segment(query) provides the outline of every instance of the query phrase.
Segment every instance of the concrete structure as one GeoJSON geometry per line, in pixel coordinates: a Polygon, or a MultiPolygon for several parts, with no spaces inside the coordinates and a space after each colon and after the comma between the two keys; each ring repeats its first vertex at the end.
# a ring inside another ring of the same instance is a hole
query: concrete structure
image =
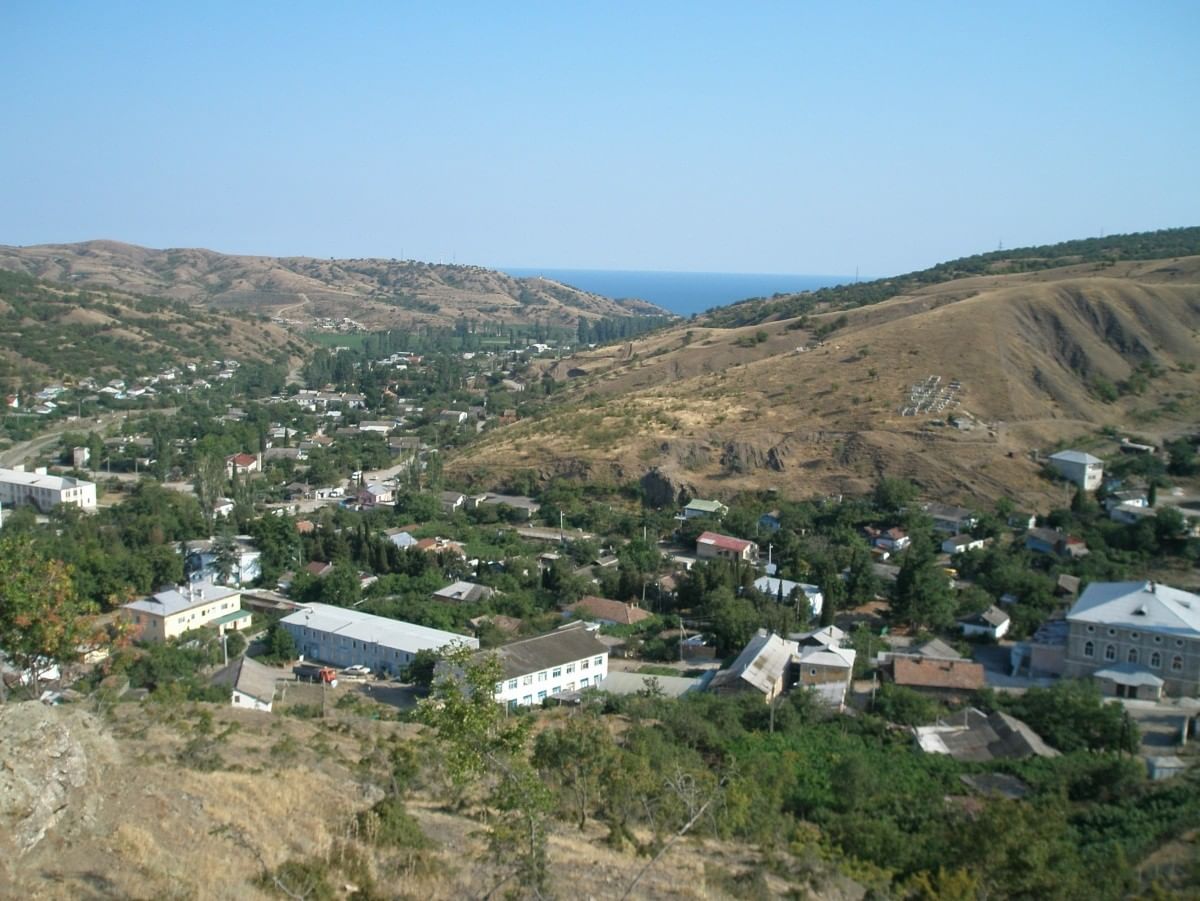
{"type": "MultiPolygon", "coordinates": [[[[1072,677],[1088,677],[1100,670],[1112,671],[1116,664],[1126,664],[1162,681],[1161,691],[1172,696],[1200,696],[1200,595],[1149,582],[1123,582],[1119,583],[1091,583],[1067,615],[1068,637],[1065,659],[1065,675],[1072,677]]],[[[1132,686],[1127,672],[1124,679],[1105,679],[1115,696],[1142,696],[1145,686],[1132,686]]]]}
{"type": "Polygon", "coordinates": [[[121,608],[123,619],[133,625],[138,638],[148,641],[162,641],[175,638],[192,629],[214,624],[221,634],[228,630],[238,631],[250,626],[251,614],[241,609],[239,590],[200,581],[169,589],[125,605],[121,608]]]}
{"type": "Polygon", "coordinates": [[[701,559],[734,559],[750,562],[756,562],[759,554],[757,543],[713,532],[707,531],[700,535],[697,541],[697,556],[701,559]]]}
{"type": "Polygon", "coordinates": [[[275,693],[276,671],[248,657],[241,657],[219,670],[211,679],[211,684],[226,687],[230,690],[232,706],[242,709],[271,712],[275,693]]]}
{"type": "Polygon", "coordinates": [[[538,704],[553,696],[602,685],[608,674],[609,649],[581,622],[576,622],[544,635],[518,640],[501,646],[494,651],[501,662],[503,679],[496,686],[496,700],[512,708],[538,704]]]}
{"type": "Polygon", "coordinates": [[[72,505],[88,511],[96,509],[96,487],[94,483],[76,478],[48,475],[45,468],[39,468],[27,473],[22,466],[11,469],[0,468],[0,506],[7,508],[29,504],[36,507],[40,512],[47,513],[59,505],[72,505]]]}
{"type": "Polygon", "coordinates": [[[356,610],[313,603],[280,620],[281,626],[291,634],[297,648],[304,657],[339,667],[364,664],[374,671],[397,674],[422,650],[439,650],[448,646],[479,647],[478,639],[471,637],[368,614],[356,610]]]}
{"type": "Polygon", "coordinates": [[[1048,459],[1048,464],[1065,479],[1075,484],[1084,491],[1092,491],[1100,487],[1103,480],[1103,461],[1087,453],[1074,450],[1065,450],[1052,455],[1048,459]]]}

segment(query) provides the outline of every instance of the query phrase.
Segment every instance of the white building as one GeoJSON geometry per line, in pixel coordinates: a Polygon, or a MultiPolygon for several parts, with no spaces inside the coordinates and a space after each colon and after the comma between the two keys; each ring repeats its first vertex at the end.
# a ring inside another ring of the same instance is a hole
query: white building
{"type": "Polygon", "coordinates": [[[33,472],[25,472],[23,467],[19,466],[13,469],[0,469],[0,505],[10,507],[28,504],[35,506],[42,512],[47,513],[56,506],[64,504],[77,506],[88,511],[96,509],[96,487],[94,483],[74,478],[48,475],[44,467],[38,468],[33,472]]]}
{"type": "Polygon", "coordinates": [[[190,630],[210,625],[216,626],[220,634],[230,629],[237,631],[251,624],[251,613],[241,609],[239,591],[205,582],[198,582],[169,589],[125,605],[121,608],[123,618],[134,626],[139,638],[146,641],[162,641],[177,637],[190,630]]]}
{"type": "Polygon", "coordinates": [[[230,691],[231,705],[238,708],[266,712],[271,712],[275,693],[275,682],[279,672],[248,657],[242,657],[231,662],[212,677],[211,684],[227,687],[230,691]]]}
{"type": "Polygon", "coordinates": [[[548,634],[520,640],[498,647],[495,652],[502,664],[503,680],[496,685],[496,700],[510,707],[536,705],[552,696],[600,686],[608,674],[608,650],[582,622],[575,622],[548,634]]]}
{"type": "Polygon", "coordinates": [[[1073,450],[1065,450],[1052,455],[1048,459],[1049,465],[1064,478],[1086,491],[1091,491],[1100,487],[1103,479],[1103,461],[1085,452],[1073,450]]]}
{"type": "Polygon", "coordinates": [[[310,604],[281,620],[281,624],[291,635],[299,652],[305,657],[339,667],[364,664],[374,671],[396,674],[409,664],[420,650],[436,650],[455,645],[478,649],[479,643],[476,638],[324,604],[310,604]]]}
{"type": "Polygon", "coordinates": [[[762,594],[767,597],[788,602],[798,598],[795,592],[801,592],[807,599],[812,617],[819,617],[823,607],[823,594],[819,586],[768,576],[763,576],[754,581],[754,587],[762,594]]]}

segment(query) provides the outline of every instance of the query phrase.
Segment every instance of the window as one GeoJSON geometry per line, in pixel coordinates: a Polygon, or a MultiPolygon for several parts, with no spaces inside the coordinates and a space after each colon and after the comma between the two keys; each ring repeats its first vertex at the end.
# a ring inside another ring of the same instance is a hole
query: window
{"type": "Polygon", "coordinates": [[[575,690],[575,683],[571,682],[566,685],[564,690],[569,692],[575,690]]]}
{"type": "Polygon", "coordinates": [[[587,670],[589,667],[589,660],[585,659],[580,662],[580,670],[587,670]]]}
{"type": "Polygon", "coordinates": [[[1178,649],[1183,647],[1183,640],[1177,638],[1175,641],[1175,645],[1178,649]]]}
{"type": "Polygon", "coordinates": [[[602,665],[603,661],[603,657],[597,657],[593,660],[594,665],[598,667],[602,665]]]}
{"type": "Polygon", "coordinates": [[[546,671],[542,671],[537,674],[537,679],[538,683],[547,681],[548,675],[546,671]]]}
{"type": "Polygon", "coordinates": [[[601,682],[604,676],[598,674],[593,678],[593,683],[598,686],[601,682]]]}
{"type": "Polygon", "coordinates": [[[1115,645],[1110,644],[1106,646],[1104,656],[1106,661],[1115,661],[1117,656],[1115,645]]]}
{"type": "Polygon", "coordinates": [[[1150,658],[1150,667],[1157,669],[1161,667],[1161,655],[1157,652],[1153,652],[1150,658]]]}
{"type": "Polygon", "coordinates": [[[1183,659],[1181,655],[1176,655],[1172,658],[1171,669],[1174,672],[1180,672],[1183,668],[1183,659]]]}
{"type": "Polygon", "coordinates": [[[586,688],[589,683],[588,677],[583,677],[580,681],[580,688],[586,688]]]}
{"type": "Polygon", "coordinates": [[[511,679],[508,683],[508,689],[512,690],[518,687],[518,679],[511,679]]]}
{"type": "Polygon", "coordinates": [[[1090,641],[1084,643],[1083,650],[1083,656],[1090,658],[1094,656],[1094,643],[1090,641]]]}
{"type": "Polygon", "coordinates": [[[568,664],[565,668],[566,674],[570,674],[574,673],[575,669],[574,664],[568,664]]]}
{"type": "Polygon", "coordinates": [[[553,669],[552,674],[552,678],[557,679],[561,678],[562,672],[562,667],[558,667],[553,669]]]}
{"type": "Polygon", "coordinates": [[[1110,637],[1114,636],[1117,634],[1117,630],[1114,628],[1109,627],[1111,628],[1108,628],[1107,633],[1110,637]]]}
{"type": "Polygon", "coordinates": [[[532,704],[532,695],[526,695],[522,698],[521,703],[522,705],[531,706],[532,704]]]}
{"type": "Polygon", "coordinates": [[[1153,642],[1157,645],[1162,643],[1162,637],[1157,635],[1153,637],[1153,642]]]}
{"type": "Polygon", "coordinates": [[[1138,661],[1138,652],[1136,648],[1132,648],[1128,651],[1127,658],[1127,662],[1135,665],[1138,661]]]}
{"type": "Polygon", "coordinates": [[[522,680],[522,685],[531,685],[533,680],[532,674],[528,675],[525,675],[522,680]]]}
{"type": "Polygon", "coordinates": [[[547,696],[547,692],[544,690],[537,692],[537,700],[541,701],[545,700],[547,696]]]}

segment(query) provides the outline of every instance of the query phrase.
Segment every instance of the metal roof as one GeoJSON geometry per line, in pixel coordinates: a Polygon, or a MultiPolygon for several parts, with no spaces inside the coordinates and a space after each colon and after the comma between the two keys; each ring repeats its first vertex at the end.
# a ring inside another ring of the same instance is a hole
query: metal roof
{"type": "Polygon", "coordinates": [[[739,680],[744,681],[765,694],[770,693],[783,675],[796,648],[795,643],[760,629],[728,669],[718,674],[711,684],[714,688],[739,680]]]}
{"type": "Polygon", "coordinates": [[[1090,465],[1099,465],[1103,463],[1102,460],[1085,452],[1074,450],[1064,450],[1049,456],[1049,459],[1053,461],[1090,465]]]}
{"type": "Polygon", "coordinates": [[[509,679],[595,656],[608,655],[609,651],[582,622],[576,622],[544,635],[523,639],[500,646],[495,652],[502,663],[504,678],[509,679]]]}
{"type": "Polygon", "coordinates": [[[438,650],[448,645],[461,644],[471,648],[478,648],[479,644],[476,638],[365,613],[351,609],[316,603],[312,603],[282,619],[283,623],[362,641],[411,653],[421,650],[438,650]]]}
{"type": "Polygon", "coordinates": [[[1089,585],[1066,616],[1069,621],[1089,623],[1174,634],[1184,637],[1200,637],[1200,595],[1147,581],[1143,582],[1102,582],[1089,585]]]}
{"type": "Polygon", "coordinates": [[[1093,673],[1094,678],[1107,680],[1119,684],[1129,686],[1148,686],[1160,688],[1164,685],[1164,680],[1150,672],[1145,668],[1137,664],[1127,663],[1120,663],[1098,670],[1093,673]]]}
{"type": "Polygon", "coordinates": [[[199,606],[230,597],[240,597],[240,591],[204,581],[198,581],[182,587],[182,591],[177,586],[123,606],[128,609],[160,616],[170,616],[199,606]]]}

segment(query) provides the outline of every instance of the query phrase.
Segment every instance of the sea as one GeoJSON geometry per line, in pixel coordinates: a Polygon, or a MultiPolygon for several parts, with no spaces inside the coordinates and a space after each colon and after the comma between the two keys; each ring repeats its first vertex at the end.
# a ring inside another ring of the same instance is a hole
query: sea
{"type": "Polygon", "coordinates": [[[751,273],[639,271],[506,267],[500,270],[517,277],[541,276],[581,289],[617,299],[635,298],[651,302],[681,316],[687,316],[748,298],[769,297],[777,293],[790,293],[849,283],[855,279],[851,276],[751,273]]]}

